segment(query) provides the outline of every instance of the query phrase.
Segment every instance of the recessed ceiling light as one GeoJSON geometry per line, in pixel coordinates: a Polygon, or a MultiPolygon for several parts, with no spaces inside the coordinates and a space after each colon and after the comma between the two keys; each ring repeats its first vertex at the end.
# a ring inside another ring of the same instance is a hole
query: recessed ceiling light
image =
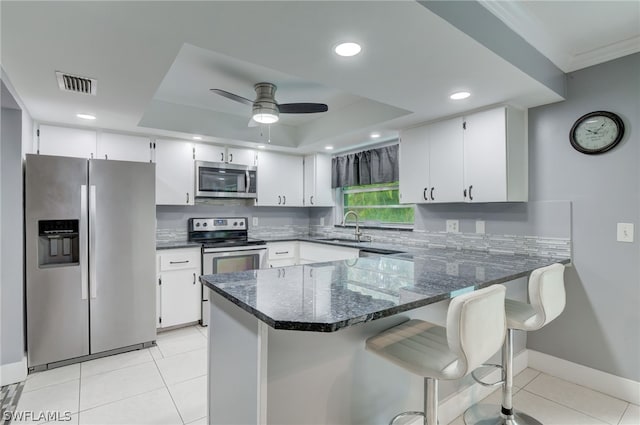
{"type": "Polygon", "coordinates": [[[96,116],[91,114],[84,114],[80,113],[76,115],[79,118],[87,120],[95,120],[96,118],[96,116]]]}
{"type": "Polygon", "coordinates": [[[346,57],[355,56],[361,52],[361,47],[359,44],[352,42],[347,42],[336,45],[334,49],[336,53],[340,56],[346,57]]]}
{"type": "Polygon", "coordinates": [[[262,149],[266,148],[265,147],[264,145],[258,145],[257,148],[262,149]]]}
{"type": "Polygon", "coordinates": [[[200,136],[193,136],[193,140],[202,140],[202,137],[200,136]]]}
{"type": "Polygon", "coordinates": [[[333,148],[333,146],[325,146],[325,149],[328,150],[332,150],[333,148]]]}
{"type": "Polygon", "coordinates": [[[469,92],[463,91],[459,91],[461,92],[457,92],[450,95],[450,99],[455,100],[460,100],[468,98],[471,94],[469,92]]]}
{"type": "Polygon", "coordinates": [[[382,135],[378,132],[374,132],[370,134],[370,137],[373,138],[378,138],[382,135]]]}

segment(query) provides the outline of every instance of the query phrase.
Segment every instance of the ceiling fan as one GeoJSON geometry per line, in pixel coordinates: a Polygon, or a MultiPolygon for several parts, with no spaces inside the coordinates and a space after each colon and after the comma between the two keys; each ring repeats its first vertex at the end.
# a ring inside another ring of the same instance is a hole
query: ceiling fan
{"type": "Polygon", "coordinates": [[[209,89],[213,92],[228,99],[248,105],[252,106],[252,120],[262,124],[271,124],[279,121],[279,113],[296,114],[300,114],[326,112],[328,108],[327,104],[317,103],[296,103],[278,104],[275,99],[276,85],[266,82],[263,82],[255,84],[256,97],[255,102],[241,96],[219,89],[209,89]]]}

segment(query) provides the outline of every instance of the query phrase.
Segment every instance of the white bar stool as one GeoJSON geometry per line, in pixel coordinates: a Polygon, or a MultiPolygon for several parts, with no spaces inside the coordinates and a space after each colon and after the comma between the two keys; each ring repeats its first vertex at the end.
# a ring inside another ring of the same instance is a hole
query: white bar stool
{"type": "Polygon", "coordinates": [[[366,349],[417,375],[424,377],[424,412],[414,411],[399,413],[389,423],[394,423],[398,418],[409,415],[424,416],[424,424],[437,425],[438,393],[438,379],[455,380],[464,376],[487,360],[499,350],[504,341],[506,326],[504,305],[505,289],[504,285],[494,285],[487,288],[467,293],[453,298],[450,303],[447,314],[446,328],[419,320],[410,320],[366,340],[366,349]]]}
{"type": "Polygon", "coordinates": [[[502,353],[503,380],[493,384],[487,384],[481,381],[474,375],[474,379],[483,385],[489,386],[502,383],[502,406],[492,405],[474,405],[465,412],[464,420],[467,425],[543,425],[538,420],[521,412],[515,412],[512,405],[513,389],[513,330],[533,331],[541,328],[559,316],[565,307],[564,266],[560,264],[554,264],[549,266],[537,269],[531,273],[528,283],[528,289],[530,304],[509,299],[505,299],[505,305],[507,324],[508,329],[502,353]]]}

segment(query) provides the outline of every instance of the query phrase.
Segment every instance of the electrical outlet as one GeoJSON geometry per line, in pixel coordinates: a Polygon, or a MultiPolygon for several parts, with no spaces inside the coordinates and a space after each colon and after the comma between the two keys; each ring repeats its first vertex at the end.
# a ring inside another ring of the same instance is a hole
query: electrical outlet
{"type": "Polygon", "coordinates": [[[258,226],[258,217],[253,217],[252,220],[252,224],[254,227],[258,226]]]}
{"type": "Polygon", "coordinates": [[[325,224],[325,217],[320,217],[320,226],[324,226],[325,224]]]}
{"type": "Polygon", "coordinates": [[[479,234],[485,234],[485,221],[481,220],[476,220],[476,233],[479,234]]]}
{"type": "Polygon", "coordinates": [[[446,232],[449,233],[458,233],[459,231],[459,221],[457,220],[446,220],[446,232]]]}
{"type": "Polygon", "coordinates": [[[617,241],[622,242],[634,242],[634,223],[617,223],[617,241]]]}

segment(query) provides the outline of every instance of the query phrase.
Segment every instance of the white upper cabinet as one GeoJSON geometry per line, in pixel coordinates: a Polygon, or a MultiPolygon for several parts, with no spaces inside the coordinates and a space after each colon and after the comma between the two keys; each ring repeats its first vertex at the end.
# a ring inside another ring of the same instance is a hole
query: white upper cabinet
{"type": "Polygon", "coordinates": [[[111,133],[99,132],[97,139],[97,154],[95,158],[102,159],[143,162],[150,162],[152,158],[151,139],[146,137],[135,136],[111,133]]]}
{"type": "Polygon", "coordinates": [[[465,116],[464,145],[464,187],[463,191],[467,202],[489,202],[526,201],[528,197],[528,156],[525,112],[509,107],[502,107],[465,116]]]}
{"type": "Polygon", "coordinates": [[[430,202],[444,203],[451,202],[464,202],[463,189],[463,161],[463,118],[458,118],[438,122],[430,126],[429,180],[430,184],[428,196],[430,202]]]}
{"type": "Polygon", "coordinates": [[[261,206],[290,206],[292,207],[303,206],[303,157],[264,151],[258,153],[257,196],[256,205],[261,206]]]}
{"type": "Polygon", "coordinates": [[[155,152],[156,170],[156,203],[159,205],[194,205],[195,174],[194,165],[194,148],[192,144],[183,141],[175,140],[157,140],[155,152]]]}
{"type": "Polygon", "coordinates": [[[198,143],[194,145],[196,150],[195,159],[201,161],[218,162],[222,162],[242,165],[255,166],[257,162],[256,151],[249,149],[236,148],[219,146],[203,143],[198,143]]]}
{"type": "Polygon", "coordinates": [[[228,147],[226,155],[226,162],[234,164],[253,166],[257,165],[257,156],[255,150],[228,147]]]}
{"type": "Polygon", "coordinates": [[[413,128],[402,132],[399,148],[399,181],[400,203],[423,203],[428,201],[429,181],[429,126],[413,128]]]}
{"type": "Polygon", "coordinates": [[[218,146],[204,143],[195,143],[195,159],[199,161],[218,162],[225,162],[225,158],[226,154],[225,147],[218,146]]]}
{"type": "Polygon", "coordinates": [[[400,194],[402,203],[496,202],[507,202],[526,201],[528,196],[528,169],[525,112],[509,107],[500,107],[407,130],[402,133],[400,145],[400,194]]]}
{"type": "Polygon", "coordinates": [[[64,156],[90,159],[96,157],[96,131],[45,125],[39,125],[39,140],[38,153],[44,155],[64,156]]]}
{"type": "Polygon", "coordinates": [[[334,191],[331,187],[331,157],[328,155],[317,154],[304,157],[304,206],[318,206],[329,207],[334,205],[334,191]]]}

